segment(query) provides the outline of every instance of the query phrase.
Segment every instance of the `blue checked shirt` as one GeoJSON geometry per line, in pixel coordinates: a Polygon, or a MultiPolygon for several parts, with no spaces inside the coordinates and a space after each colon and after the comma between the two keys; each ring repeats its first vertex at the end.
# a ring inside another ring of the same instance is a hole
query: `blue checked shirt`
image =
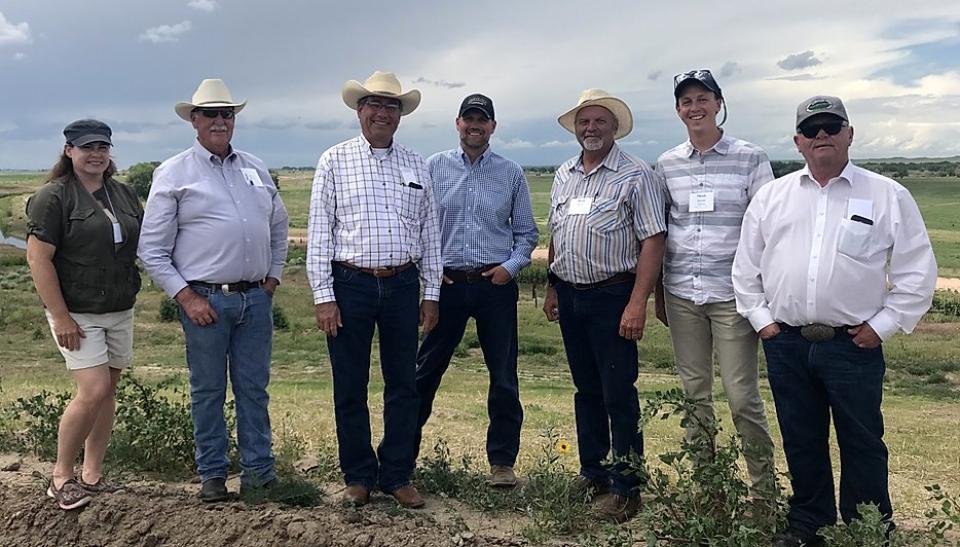
{"type": "Polygon", "coordinates": [[[442,237],[442,255],[444,267],[454,269],[473,269],[489,264],[501,264],[514,278],[522,268],[530,264],[530,256],[538,241],[538,231],[533,217],[528,187],[520,165],[493,152],[488,148],[473,165],[460,147],[432,155],[427,161],[439,214],[442,237]]]}

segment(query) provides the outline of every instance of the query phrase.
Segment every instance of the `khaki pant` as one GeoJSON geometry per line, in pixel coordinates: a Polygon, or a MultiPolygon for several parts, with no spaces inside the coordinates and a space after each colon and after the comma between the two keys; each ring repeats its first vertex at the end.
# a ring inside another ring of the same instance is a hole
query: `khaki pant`
{"type": "MultiPolygon", "coordinates": [[[[751,493],[756,497],[770,498],[773,494],[773,447],[769,432],[763,403],[759,391],[759,381],[757,335],[748,321],[737,313],[734,301],[698,305],[665,291],[666,311],[675,354],[677,370],[687,396],[697,402],[697,415],[706,422],[715,420],[713,405],[714,352],[718,361],[721,380],[729,405],[735,427],[743,440],[745,458],[751,482],[751,493]]],[[[692,441],[700,430],[696,426],[687,428],[687,439],[692,441]]]]}

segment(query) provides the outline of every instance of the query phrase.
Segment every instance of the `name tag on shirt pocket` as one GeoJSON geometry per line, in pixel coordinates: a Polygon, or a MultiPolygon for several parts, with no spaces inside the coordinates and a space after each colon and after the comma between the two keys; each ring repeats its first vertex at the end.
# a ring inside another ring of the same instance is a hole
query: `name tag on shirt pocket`
{"type": "Polygon", "coordinates": [[[409,188],[417,190],[422,190],[423,186],[419,183],[414,170],[410,168],[406,167],[401,167],[401,173],[403,181],[403,185],[409,188]]]}
{"type": "Polygon", "coordinates": [[[244,179],[248,184],[257,187],[263,187],[264,185],[256,169],[250,168],[240,168],[241,172],[244,179]]]}
{"type": "Polygon", "coordinates": [[[845,218],[842,219],[839,227],[837,248],[839,252],[852,258],[861,259],[869,258],[870,254],[869,249],[873,234],[872,226],[864,223],[845,218]]]}

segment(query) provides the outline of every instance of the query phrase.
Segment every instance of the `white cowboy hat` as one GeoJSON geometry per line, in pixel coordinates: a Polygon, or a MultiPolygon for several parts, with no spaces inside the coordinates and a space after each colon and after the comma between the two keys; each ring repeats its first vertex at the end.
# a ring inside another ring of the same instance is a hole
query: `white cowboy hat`
{"type": "Polygon", "coordinates": [[[417,88],[401,94],[401,85],[395,74],[387,72],[376,71],[362,84],[354,80],[350,80],[345,83],[342,90],[342,97],[345,104],[352,109],[356,110],[358,101],[364,97],[375,96],[394,98],[401,102],[401,115],[407,115],[413,112],[419,105],[421,98],[421,93],[417,88]]]}
{"type": "Polygon", "coordinates": [[[174,108],[179,117],[187,121],[191,121],[190,114],[193,109],[198,108],[206,108],[233,107],[235,112],[239,112],[245,107],[246,101],[238,102],[234,102],[229,90],[223,80],[219,79],[204,79],[200,84],[193,96],[191,102],[178,102],[174,108]]]}
{"type": "Polygon", "coordinates": [[[610,111],[618,121],[618,129],[613,138],[618,139],[626,136],[632,131],[633,125],[632,113],[624,101],[601,89],[591,88],[582,92],[579,98],[577,106],[562,115],[558,119],[559,124],[570,132],[576,134],[575,119],[578,112],[583,108],[594,105],[602,106],[610,111]]]}

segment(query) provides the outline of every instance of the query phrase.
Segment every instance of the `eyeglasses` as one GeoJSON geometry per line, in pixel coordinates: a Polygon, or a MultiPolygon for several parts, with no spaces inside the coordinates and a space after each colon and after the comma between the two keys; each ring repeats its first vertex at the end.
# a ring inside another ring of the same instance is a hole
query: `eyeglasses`
{"type": "Polygon", "coordinates": [[[226,120],[230,120],[234,118],[237,112],[231,109],[212,109],[200,108],[193,111],[194,112],[198,112],[207,118],[214,119],[219,116],[226,120]]]}
{"type": "Polygon", "coordinates": [[[693,70],[675,75],[674,80],[674,87],[676,88],[679,84],[685,80],[692,78],[699,80],[709,77],[712,81],[712,73],[707,69],[701,69],[697,70],[693,70]]]}
{"type": "Polygon", "coordinates": [[[376,111],[382,109],[391,114],[399,113],[401,109],[401,105],[397,103],[387,103],[374,100],[368,100],[362,104],[367,107],[376,111]]]}
{"type": "Polygon", "coordinates": [[[797,128],[797,133],[800,134],[809,139],[813,139],[817,137],[821,129],[825,131],[830,136],[836,136],[842,129],[848,125],[848,122],[840,120],[835,121],[820,122],[802,125],[797,128]]]}

